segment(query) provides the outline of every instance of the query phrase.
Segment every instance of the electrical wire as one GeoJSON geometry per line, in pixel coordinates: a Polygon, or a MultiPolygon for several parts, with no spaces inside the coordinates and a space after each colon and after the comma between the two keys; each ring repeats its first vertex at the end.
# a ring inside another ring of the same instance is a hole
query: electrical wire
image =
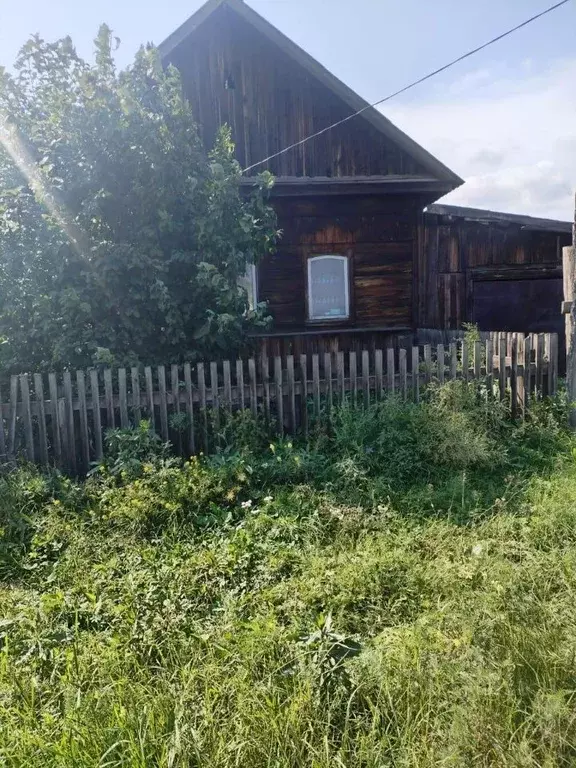
{"type": "Polygon", "coordinates": [[[241,173],[245,173],[275,158],[292,150],[356,117],[366,111],[382,104],[445,71],[460,62],[483,50],[562,6],[567,4],[571,0],[562,0],[512,28],[462,55],[439,68],[414,81],[391,94],[371,104],[367,104],[363,108],[340,120],[286,147],[243,169],[241,173]]]}

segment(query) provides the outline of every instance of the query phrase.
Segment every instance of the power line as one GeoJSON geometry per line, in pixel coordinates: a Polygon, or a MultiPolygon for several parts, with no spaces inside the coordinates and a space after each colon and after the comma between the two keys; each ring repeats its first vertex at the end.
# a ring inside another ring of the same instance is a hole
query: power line
{"type": "Polygon", "coordinates": [[[338,121],[312,134],[259,161],[244,168],[241,173],[245,173],[311,140],[352,119],[366,111],[382,104],[445,71],[460,62],[472,56],[551,12],[568,3],[571,0],[562,0],[523,22],[453,60],[439,68],[414,81],[397,91],[371,104],[367,104],[365,107],[338,121]]]}

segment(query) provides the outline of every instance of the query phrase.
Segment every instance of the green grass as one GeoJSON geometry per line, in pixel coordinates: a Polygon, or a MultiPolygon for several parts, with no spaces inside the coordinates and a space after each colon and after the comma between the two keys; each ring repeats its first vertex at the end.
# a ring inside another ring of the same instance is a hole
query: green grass
{"type": "Polygon", "coordinates": [[[445,387],[419,408],[388,401],[366,413],[349,407],[335,415],[330,434],[316,433],[307,444],[276,443],[270,448],[256,425],[235,425],[238,449],[181,464],[139,454],[138,461],[115,460],[84,484],[23,468],[0,478],[0,764],[10,767],[86,766],[252,768],[361,768],[449,766],[574,766],[576,762],[576,466],[571,438],[559,427],[560,407],[539,407],[526,425],[513,425],[500,408],[479,404],[475,388],[445,387]]]}

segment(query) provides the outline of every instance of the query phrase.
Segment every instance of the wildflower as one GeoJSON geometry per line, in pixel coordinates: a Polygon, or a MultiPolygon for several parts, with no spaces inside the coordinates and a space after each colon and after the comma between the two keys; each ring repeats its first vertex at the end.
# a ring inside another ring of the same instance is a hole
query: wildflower
{"type": "Polygon", "coordinates": [[[269,503],[273,501],[273,497],[271,496],[267,496],[262,500],[266,503],[269,503]]]}
{"type": "Polygon", "coordinates": [[[241,508],[243,509],[247,509],[251,508],[252,504],[252,500],[248,499],[250,500],[248,500],[241,502],[241,508]]]}

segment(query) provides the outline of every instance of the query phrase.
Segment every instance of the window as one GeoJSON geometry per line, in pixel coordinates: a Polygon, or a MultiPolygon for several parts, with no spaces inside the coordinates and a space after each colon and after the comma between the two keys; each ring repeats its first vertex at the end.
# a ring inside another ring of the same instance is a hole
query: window
{"type": "Polygon", "coordinates": [[[336,255],[323,255],[309,258],[308,263],[308,316],[310,320],[326,320],[347,319],[349,315],[348,257],[336,255]]]}
{"type": "Polygon", "coordinates": [[[247,266],[245,274],[239,278],[238,285],[246,290],[248,297],[248,305],[251,310],[255,309],[258,302],[257,289],[257,274],[256,265],[249,263],[247,266]]]}

